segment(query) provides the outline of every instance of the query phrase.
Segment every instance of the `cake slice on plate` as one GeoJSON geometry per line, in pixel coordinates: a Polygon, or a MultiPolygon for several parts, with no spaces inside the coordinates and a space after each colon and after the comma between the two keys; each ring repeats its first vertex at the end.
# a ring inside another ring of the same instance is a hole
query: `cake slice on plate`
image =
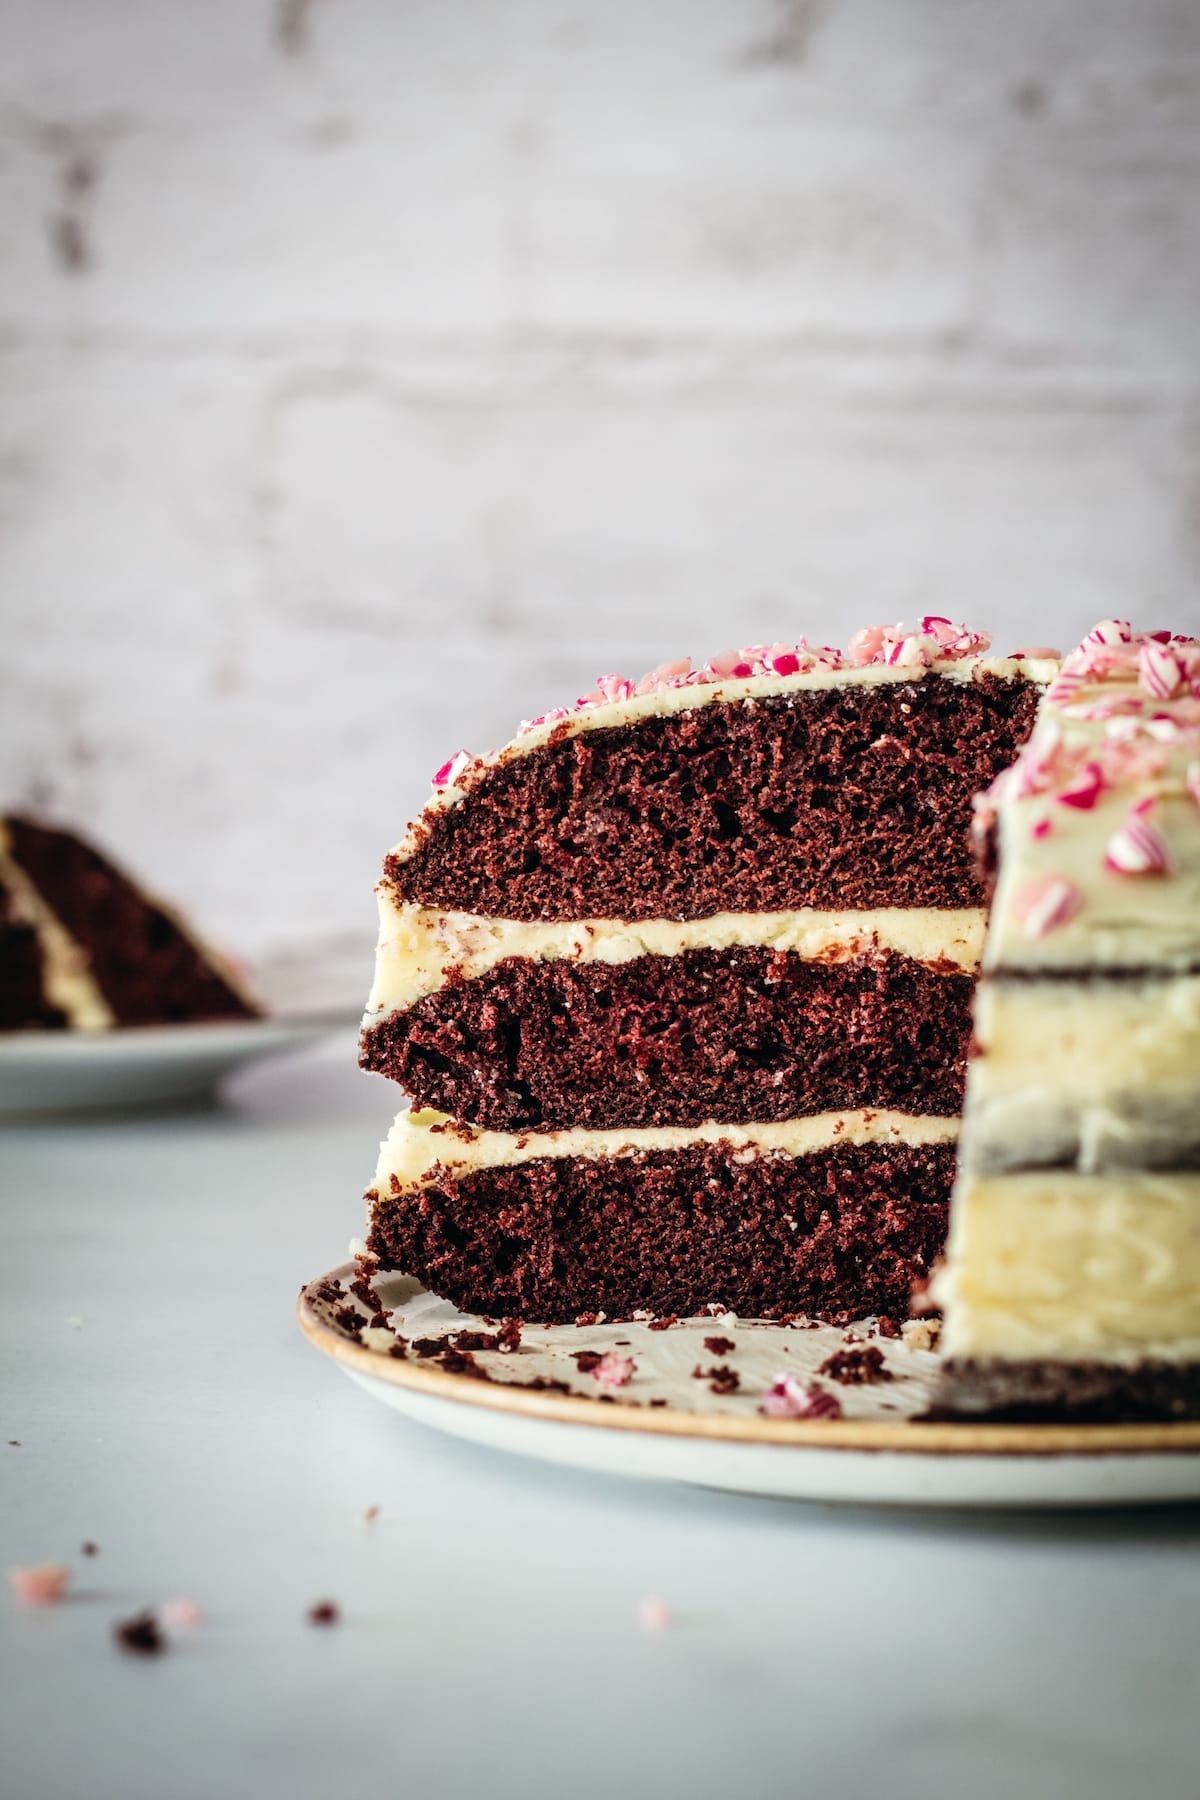
{"type": "Polygon", "coordinates": [[[104,855],[72,833],[17,815],[0,818],[0,1030],[48,1029],[105,1030],[115,1026],[255,1017],[259,1010],[232,969],[196,939],[175,913],[148,897],[104,855]]]}
{"type": "Polygon", "coordinates": [[[932,1287],[945,1312],[943,1408],[966,1416],[1200,1417],[1200,643],[1107,621],[1070,654],[1047,695],[1033,738],[1013,768],[993,784],[980,823],[996,872],[995,897],[976,1009],[977,1055],[970,1064],[961,1156],[946,1263],[932,1287]]]}
{"type": "Polygon", "coordinates": [[[402,1082],[422,1111],[398,1122],[380,1157],[364,1271],[401,1267],[458,1304],[550,1320],[585,1312],[690,1311],[712,1302],[749,1313],[898,1311],[943,1242],[985,900],[967,843],[972,796],[1016,757],[1056,663],[1036,656],[990,657],[986,638],[931,618],[913,633],[866,630],[843,652],[779,645],[661,669],[637,684],[610,677],[573,709],[534,721],[493,757],[456,757],[437,775],[433,800],[385,865],[376,978],[363,1027],[363,1063],[402,1082]]]}

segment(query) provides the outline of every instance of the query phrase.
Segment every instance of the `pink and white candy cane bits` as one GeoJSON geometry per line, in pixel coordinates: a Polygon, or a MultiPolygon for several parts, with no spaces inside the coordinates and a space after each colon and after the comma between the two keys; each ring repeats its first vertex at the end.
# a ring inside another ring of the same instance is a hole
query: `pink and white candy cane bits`
{"type": "Polygon", "coordinates": [[[1182,689],[1185,679],[1185,672],[1180,658],[1170,644],[1148,638],[1141,644],[1138,655],[1138,670],[1141,686],[1150,697],[1162,700],[1173,698],[1182,689]]]}
{"type": "Polygon", "coordinates": [[[1069,921],[1080,909],[1083,903],[1083,893],[1064,876],[1046,875],[1028,882],[1014,896],[1013,907],[1027,938],[1040,939],[1069,921]]]}
{"type": "Polygon", "coordinates": [[[1131,808],[1124,823],[1109,839],[1106,847],[1105,864],[1110,871],[1123,875],[1156,875],[1169,873],[1170,857],[1164,837],[1145,815],[1146,805],[1143,801],[1131,808]]]}
{"type": "Polygon", "coordinates": [[[841,1403],[836,1396],[816,1384],[806,1386],[789,1373],[779,1374],[765,1393],[759,1408],[760,1413],[767,1417],[797,1419],[836,1419],[842,1416],[841,1403]]]}
{"type": "Polygon", "coordinates": [[[39,1607],[59,1604],[64,1598],[70,1581],[70,1571],[67,1565],[59,1563],[47,1563],[38,1565],[13,1567],[9,1571],[9,1579],[15,1596],[22,1605],[29,1607],[39,1607]]]}
{"type": "Polygon", "coordinates": [[[1077,773],[1067,787],[1063,788],[1056,796],[1058,802],[1079,810],[1092,810],[1106,785],[1103,771],[1096,762],[1087,762],[1077,773]]]}
{"type": "Polygon", "coordinates": [[[454,784],[473,759],[468,751],[461,750],[453,756],[434,774],[432,784],[435,789],[440,789],[454,784]]]}
{"type": "Polygon", "coordinates": [[[635,1371],[636,1365],[634,1359],[620,1356],[614,1351],[607,1351],[592,1371],[593,1378],[602,1386],[610,1388],[622,1388],[627,1385],[635,1371]]]}

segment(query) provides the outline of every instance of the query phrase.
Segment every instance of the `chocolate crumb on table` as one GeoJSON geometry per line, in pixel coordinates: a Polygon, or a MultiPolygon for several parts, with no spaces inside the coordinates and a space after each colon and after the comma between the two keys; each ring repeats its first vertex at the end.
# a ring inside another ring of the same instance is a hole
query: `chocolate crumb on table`
{"type": "Polygon", "coordinates": [[[871,1345],[866,1347],[845,1349],[835,1352],[820,1365],[817,1372],[845,1385],[873,1384],[893,1380],[892,1371],[886,1367],[882,1353],[877,1346],[871,1345]]]}
{"type": "Polygon", "coordinates": [[[167,1640],[156,1616],[150,1609],[114,1625],[113,1630],[114,1639],[122,1649],[134,1655],[147,1656],[160,1654],[167,1648],[167,1640]]]}
{"type": "Polygon", "coordinates": [[[95,1557],[98,1553],[98,1545],[94,1542],[89,1540],[82,1543],[81,1548],[81,1553],[87,1557],[95,1557]]]}
{"type": "Polygon", "coordinates": [[[308,1609],[307,1618],[308,1622],[314,1625],[325,1626],[333,1625],[339,1622],[341,1617],[340,1610],[336,1603],[326,1600],[314,1604],[308,1609]]]}

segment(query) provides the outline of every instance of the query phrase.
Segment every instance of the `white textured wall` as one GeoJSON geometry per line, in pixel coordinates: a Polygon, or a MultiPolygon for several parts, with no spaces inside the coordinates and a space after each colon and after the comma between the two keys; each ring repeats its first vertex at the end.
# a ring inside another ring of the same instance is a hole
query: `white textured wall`
{"type": "Polygon", "coordinates": [[[0,0],[0,597],[4,626],[0,767],[6,797],[87,822],[224,938],[257,955],[310,944],[321,957],[369,942],[375,868],[450,750],[500,742],[516,718],[583,690],[598,672],[800,631],[838,641],[863,620],[946,611],[1015,641],[1065,641],[1100,613],[1200,627],[1200,0],[203,0],[0,0]]]}

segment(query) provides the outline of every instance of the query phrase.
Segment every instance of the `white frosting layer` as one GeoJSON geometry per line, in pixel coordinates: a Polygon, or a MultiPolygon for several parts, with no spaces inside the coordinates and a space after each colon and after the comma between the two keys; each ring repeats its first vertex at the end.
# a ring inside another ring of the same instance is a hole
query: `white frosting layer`
{"type": "Polygon", "coordinates": [[[481,1168],[508,1167],[545,1158],[575,1157],[605,1159],[638,1152],[677,1151],[698,1144],[727,1144],[736,1158],[744,1160],[771,1153],[797,1157],[841,1143],[932,1145],[956,1141],[958,1119],[907,1115],[889,1110],[832,1112],[778,1123],[735,1125],[712,1122],[700,1126],[597,1130],[573,1129],[550,1133],[510,1134],[475,1130],[432,1110],[400,1114],[382,1145],[374,1183],[380,1193],[418,1188],[438,1166],[453,1176],[481,1168]]]}
{"type": "Polygon", "coordinates": [[[12,853],[11,841],[4,821],[0,818],[0,883],[8,891],[13,916],[34,929],[41,954],[43,992],[50,1005],[64,1013],[69,1028],[84,1031],[97,1031],[111,1028],[117,1021],[91,972],[89,955],[63,925],[12,853]]]}
{"type": "Polygon", "coordinates": [[[1050,1170],[961,1178],[954,1199],[948,1263],[934,1280],[933,1296],[946,1310],[941,1346],[946,1356],[1027,1360],[1071,1359],[1133,1364],[1145,1358],[1184,1362],[1200,1359],[1200,1174],[1131,1172],[1115,1179],[1050,1170]]]}
{"type": "Polygon", "coordinates": [[[628,699],[583,707],[560,720],[548,720],[527,730],[494,753],[468,761],[456,780],[435,791],[421,816],[392,854],[401,860],[411,854],[420,840],[422,821],[460,803],[487,770],[543,747],[546,743],[586,731],[624,726],[650,717],[685,712],[716,703],[730,704],[811,691],[853,686],[887,686],[940,677],[963,685],[980,676],[1048,683],[1059,669],[1056,659],[983,656],[938,661],[926,666],[875,664],[837,669],[822,665],[787,676],[764,675],[676,687],[665,687],[628,699]]]}
{"type": "Polygon", "coordinates": [[[801,909],[771,913],[724,913],[700,920],[630,922],[603,919],[529,923],[484,917],[400,902],[386,879],[377,886],[380,926],[374,981],[364,1020],[365,1027],[439,989],[451,970],[468,979],[482,975],[509,957],[620,964],[645,956],[671,956],[690,950],[755,946],[793,954],[808,960],[839,961],[887,950],[927,965],[948,964],[971,974],[977,967],[982,946],[985,914],[979,909],[948,910],[887,908],[853,913],[801,909]]]}
{"type": "Polygon", "coordinates": [[[983,981],[975,994],[975,1037],[981,1053],[970,1065],[963,1157],[966,1164],[993,1167],[1067,1158],[1086,1172],[1114,1166],[1161,1166],[1200,1147],[1200,976],[1147,979],[983,981]]]}
{"type": "Polygon", "coordinates": [[[1114,788],[1104,792],[1091,810],[1078,810],[1037,796],[1001,806],[999,818],[999,872],[984,963],[985,969],[1051,970],[1061,968],[1108,970],[1135,967],[1183,969],[1200,967],[1200,809],[1185,789],[1186,761],[1180,753],[1160,781],[1133,789],[1114,788]],[[1157,797],[1153,821],[1171,857],[1171,875],[1133,875],[1114,872],[1105,862],[1107,844],[1125,822],[1132,801],[1154,792],[1157,797]],[[1076,913],[1041,937],[1028,934],[1018,899],[1034,882],[1059,875],[1068,879],[1081,897],[1076,913]],[[1050,820],[1049,834],[1034,835],[1043,820],[1050,820]]]}

